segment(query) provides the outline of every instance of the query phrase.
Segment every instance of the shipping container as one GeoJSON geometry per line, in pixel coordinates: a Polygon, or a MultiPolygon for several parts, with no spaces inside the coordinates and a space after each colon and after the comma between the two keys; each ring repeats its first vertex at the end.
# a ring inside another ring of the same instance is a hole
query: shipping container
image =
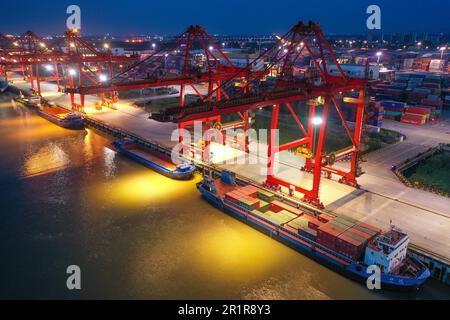
{"type": "Polygon", "coordinates": [[[332,215],[326,213],[322,213],[324,214],[319,215],[318,220],[324,223],[330,222],[329,221],[334,219],[335,217],[332,215]]]}
{"type": "Polygon", "coordinates": [[[317,235],[317,231],[307,227],[303,227],[298,230],[299,234],[313,241],[316,241],[317,235]]]}
{"type": "Polygon", "coordinates": [[[342,234],[338,236],[335,242],[335,248],[337,252],[354,260],[359,260],[363,253],[365,246],[366,242],[360,240],[356,237],[352,233],[347,231],[342,234]]]}
{"type": "Polygon", "coordinates": [[[321,226],[323,223],[316,218],[313,217],[309,220],[308,227],[314,230],[317,230],[319,226],[321,226]]]}
{"type": "Polygon", "coordinates": [[[299,216],[302,215],[303,212],[300,210],[282,202],[277,200],[273,200],[275,201],[272,201],[270,206],[272,211],[277,212],[284,210],[289,211],[299,216]]]}
{"type": "Polygon", "coordinates": [[[316,240],[318,243],[323,245],[333,250],[335,249],[335,246],[336,238],[346,230],[344,229],[338,228],[337,226],[330,224],[332,223],[326,223],[328,224],[324,224],[317,229],[317,236],[316,240]]]}
{"type": "Polygon", "coordinates": [[[353,227],[364,232],[372,235],[376,235],[381,234],[382,230],[369,224],[363,222],[359,222],[358,224],[353,227]]]}
{"type": "Polygon", "coordinates": [[[259,189],[257,192],[257,194],[258,198],[262,200],[267,202],[271,202],[275,199],[275,195],[269,192],[262,190],[259,189]]]}

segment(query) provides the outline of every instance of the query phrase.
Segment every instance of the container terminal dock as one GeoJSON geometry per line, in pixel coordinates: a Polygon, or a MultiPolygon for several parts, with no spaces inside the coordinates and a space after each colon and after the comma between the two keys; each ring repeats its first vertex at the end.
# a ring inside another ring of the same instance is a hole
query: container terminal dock
{"type": "MultiPolygon", "coordinates": [[[[318,102],[310,102],[309,111],[333,104],[339,109],[339,99],[345,91],[359,92],[357,97],[343,97],[342,101],[353,105],[357,112],[355,134],[350,134],[353,146],[342,153],[336,153],[336,162],[321,151],[325,133],[319,135],[314,157],[302,157],[288,150],[306,145],[311,147],[314,143],[310,128],[302,128],[305,138],[281,145],[275,156],[273,142],[254,141],[240,149],[228,143],[208,142],[210,153],[205,155],[203,146],[194,145],[191,160],[201,169],[225,170],[236,173],[238,179],[267,190],[309,212],[349,217],[385,230],[393,223],[409,235],[411,252],[430,267],[432,275],[445,283],[449,283],[450,263],[450,198],[407,186],[392,172],[392,167],[441,144],[450,144],[450,121],[443,116],[439,121],[419,127],[405,121],[383,120],[382,128],[400,132],[406,139],[367,154],[361,164],[359,158],[361,132],[368,129],[363,125],[362,110],[369,100],[364,95],[369,83],[367,77],[352,81],[340,67],[330,47],[326,58],[338,67],[339,76],[324,76],[335,89],[323,89],[315,80],[330,71],[317,64],[313,54],[319,54],[317,48],[308,51],[312,61],[302,80],[288,84],[287,71],[283,70],[273,78],[287,88],[298,85],[296,89],[279,93],[274,88],[259,101],[258,93],[248,97],[249,84],[263,79],[266,83],[271,70],[253,70],[248,76],[251,65],[240,69],[231,65],[215,70],[197,71],[197,79],[162,75],[160,79],[145,77],[141,80],[130,80],[129,75],[143,64],[116,57],[117,63],[131,65],[126,71],[117,71],[119,75],[115,77],[110,57],[85,44],[74,32],[69,31],[66,35],[74,47],[82,46],[98,55],[98,60],[80,62],[80,68],[64,67],[69,57],[66,52],[36,52],[36,62],[20,61],[20,52],[5,69],[10,68],[8,79],[11,91],[29,96],[39,95],[45,103],[70,110],[82,111],[86,125],[109,133],[117,137],[127,137],[170,150],[182,140],[172,138],[173,131],[197,121],[207,123],[232,113],[239,113],[243,120],[240,126],[248,130],[246,122],[252,109],[261,112],[268,104],[272,110],[272,129],[276,129],[280,105],[285,104],[292,111],[291,103],[300,100],[311,101],[315,94],[318,102]],[[114,92],[147,87],[170,87],[180,93],[180,107],[151,114],[131,101],[122,99],[114,92]],[[73,78],[77,72],[88,73],[86,66],[96,65],[97,71],[101,75],[103,63],[110,79],[116,79],[115,83],[102,80],[89,84],[83,84],[80,78],[74,86],[73,78]],[[54,71],[66,68],[63,73],[71,79],[62,85],[61,75],[39,79],[39,68],[50,65],[54,71]],[[203,97],[200,102],[188,104],[184,101],[187,94],[195,94],[203,97]],[[231,94],[230,86],[239,87],[236,83],[244,87],[244,93],[238,91],[236,99],[231,94]],[[18,65],[22,64],[31,70],[25,81],[18,65]],[[223,109],[210,107],[213,96],[223,109]],[[61,56],[60,62],[48,61],[47,53],[50,57],[61,56]],[[313,159],[323,158],[325,162],[319,166],[313,159]],[[304,92],[318,90],[306,98],[304,92]],[[274,162],[278,168],[275,178],[273,171],[274,162]],[[351,159],[342,162],[341,157],[351,159]],[[249,158],[257,159],[251,164],[249,158]],[[364,174],[359,174],[360,165],[364,174]],[[81,99],[75,102],[76,95],[81,99]],[[249,78],[245,80],[244,71],[249,78]]],[[[294,25],[289,33],[263,55],[260,59],[268,59],[269,52],[276,56],[282,52],[282,59],[307,47],[306,40],[299,41],[298,34],[312,36],[327,44],[322,32],[314,23],[294,25]]],[[[211,42],[204,30],[196,26],[188,28],[186,32],[211,42]]],[[[155,67],[155,59],[167,58],[166,51],[149,55],[147,68],[155,67]]],[[[206,59],[215,59],[225,65],[230,62],[223,53],[223,57],[209,58],[206,52],[206,59]]],[[[221,51],[213,43],[204,51],[221,51]]],[[[343,119],[344,128],[350,133],[349,124],[343,119]]],[[[323,122],[328,115],[322,110],[323,122]]],[[[202,68],[213,68],[205,63],[202,68]]]]}

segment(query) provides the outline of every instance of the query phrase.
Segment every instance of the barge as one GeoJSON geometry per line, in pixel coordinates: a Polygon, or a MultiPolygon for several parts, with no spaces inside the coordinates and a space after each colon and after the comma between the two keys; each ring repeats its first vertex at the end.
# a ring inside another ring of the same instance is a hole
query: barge
{"type": "Polygon", "coordinates": [[[113,142],[114,148],[119,152],[133,159],[147,167],[161,174],[173,179],[180,180],[187,180],[191,179],[196,168],[194,165],[188,163],[174,164],[171,155],[170,155],[159,150],[153,149],[140,144],[129,138],[124,138],[113,142]]]}
{"type": "Polygon", "coordinates": [[[77,130],[84,128],[84,118],[80,113],[76,112],[70,111],[66,109],[52,105],[48,105],[42,101],[41,96],[24,96],[21,92],[14,100],[26,106],[31,108],[35,108],[40,116],[53,123],[64,128],[77,130]]]}
{"type": "Polygon", "coordinates": [[[408,235],[397,228],[392,226],[390,230],[385,232],[370,225],[345,216],[335,216],[325,213],[318,216],[314,216],[288,203],[277,200],[274,194],[251,185],[241,186],[236,184],[234,173],[224,170],[218,179],[211,176],[205,175],[202,181],[197,184],[197,188],[205,199],[224,212],[244,222],[313,259],[323,265],[342,274],[351,279],[365,284],[373,274],[371,266],[378,266],[380,271],[379,281],[381,289],[398,290],[418,290],[430,276],[430,271],[425,265],[411,255],[408,250],[409,239],[408,235]]]}
{"type": "Polygon", "coordinates": [[[69,111],[63,108],[55,106],[45,106],[38,109],[37,112],[40,116],[55,124],[56,124],[64,128],[71,129],[79,130],[84,128],[84,118],[80,113],[76,112],[69,111]]]}

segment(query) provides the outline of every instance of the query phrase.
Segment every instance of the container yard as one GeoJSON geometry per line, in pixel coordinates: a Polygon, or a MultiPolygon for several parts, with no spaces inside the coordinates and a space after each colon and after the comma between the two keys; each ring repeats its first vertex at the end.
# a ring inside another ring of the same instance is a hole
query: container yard
{"type": "Polygon", "coordinates": [[[317,22],[300,20],[269,36],[228,36],[211,33],[205,25],[187,24],[168,35],[136,36],[91,35],[83,28],[70,28],[51,36],[32,31],[12,33],[0,29],[0,129],[5,137],[2,148],[13,152],[0,161],[1,186],[5,191],[4,204],[12,199],[21,204],[8,215],[1,240],[10,247],[20,237],[22,255],[8,250],[6,255],[13,263],[3,265],[1,298],[246,299],[310,299],[309,294],[336,299],[392,299],[450,298],[450,200],[445,182],[447,166],[435,167],[447,158],[450,144],[450,61],[448,36],[444,33],[395,39],[395,34],[387,35],[370,32],[366,35],[340,36],[317,22]],[[90,281],[85,292],[62,289],[50,274],[68,262],[85,269],[90,281]],[[52,279],[42,292],[30,289],[25,280],[6,280],[18,264],[29,263],[28,245],[41,257],[38,268],[29,274],[20,269],[24,279],[52,279]],[[55,259],[50,269],[44,268],[45,260],[55,259]],[[21,223],[26,227],[23,233],[15,231],[21,223]],[[117,279],[117,284],[109,285],[110,279],[117,279]],[[331,281],[320,282],[321,275],[331,281]],[[62,244],[76,250],[64,250],[62,244]]]}

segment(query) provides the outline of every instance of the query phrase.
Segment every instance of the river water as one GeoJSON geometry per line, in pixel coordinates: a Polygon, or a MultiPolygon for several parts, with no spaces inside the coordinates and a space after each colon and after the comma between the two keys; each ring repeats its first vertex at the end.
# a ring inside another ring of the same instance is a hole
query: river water
{"type": "Polygon", "coordinates": [[[70,298],[181,299],[365,299],[410,298],[417,299],[450,298],[449,288],[431,280],[420,292],[412,293],[372,292],[311,260],[214,208],[201,198],[195,187],[201,176],[191,181],[174,181],[151,171],[114,152],[111,147],[112,138],[90,129],[82,131],[65,130],[39,117],[32,111],[11,101],[13,95],[5,93],[0,96],[0,249],[1,255],[0,298],[70,298]],[[81,269],[81,290],[69,291],[66,286],[66,270],[69,265],[78,265],[81,269]]]}

